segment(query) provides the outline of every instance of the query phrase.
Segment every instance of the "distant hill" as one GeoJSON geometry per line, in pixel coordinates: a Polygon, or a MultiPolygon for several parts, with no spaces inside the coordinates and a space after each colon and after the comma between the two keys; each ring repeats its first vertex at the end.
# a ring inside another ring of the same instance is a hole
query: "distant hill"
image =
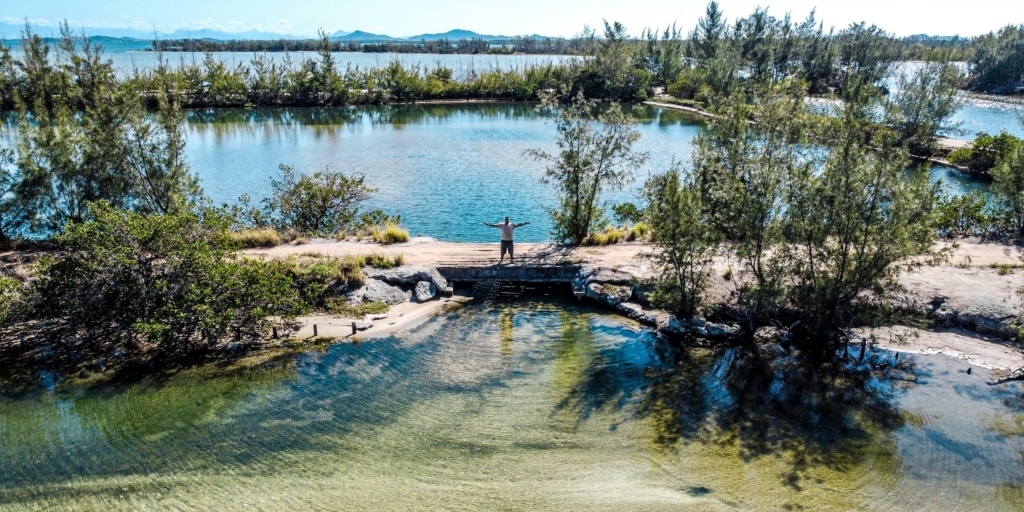
{"type": "MultiPolygon", "coordinates": [[[[170,33],[160,32],[156,33],[132,29],[117,28],[71,27],[78,33],[84,32],[93,40],[106,40],[110,39],[123,40],[151,41],[155,38],[163,40],[174,39],[202,39],[226,41],[235,40],[304,40],[315,39],[316,36],[301,36],[251,30],[234,33],[210,29],[180,29],[170,33]]],[[[357,30],[351,31],[339,30],[330,34],[329,39],[337,41],[374,42],[408,42],[431,41],[446,39],[452,41],[467,39],[478,39],[488,41],[509,41],[512,36],[480,34],[466,29],[455,29],[444,33],[424,34],[403,38],[357,30]]],[[[15,40],[20,38],[25,25],[0,22],[0,39],[15,40]]],[[[59,37],[58,27],[40,26],[33,26],[33,31],[43,37],[59,37]]],[[[535,34],[527,37],[546,39],[535,34]]]]}
{"type": "Polygon", "coordinates": [[[934,36],[926,34],[915,34],[904,38],[905,40],[912,41],[949,41],[960,40],[959,36],[934,36]]]}
{"type": "Polygon", "coordinates": [[[379,42],[402,41],[404,39],[379,34],[375,34],[358,30],[356,30],[345,35],[336,37],[333,35],[329,38],[333,40],[344,41],[369,42],[379,42]]]}
{"type": "Polygon", "coordinates": [[[444,33],[430,34],[423,34],[406,38],[407,40],[416,41],[429,41],[446,39],[451,40],[474,39],[479,39],[488,41],[499,40],[508,40],[512,38],[505,36],[498,36],[479,34],[469,30],[455,29],[444,33]]]}

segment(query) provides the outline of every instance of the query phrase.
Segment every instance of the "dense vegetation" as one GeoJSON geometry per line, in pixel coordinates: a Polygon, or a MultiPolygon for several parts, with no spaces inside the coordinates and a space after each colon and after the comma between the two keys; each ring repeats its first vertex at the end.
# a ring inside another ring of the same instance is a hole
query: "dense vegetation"
{"type": "MultiPolygon", "coordinates": [[[[581,55],[588,39],[583,38],[569,39],[526,36],[515,36],[505,40],[486,40],[478,38],[425,40],[417,41],[385,41],[361,43],[353,40],[345,41],[327,39],[332,52],[404,53],[457,54],[538,54],[581,55]]],[[[246,52],[281,52],[318,51],[324,46],[322,40],[246,40],[224,41],[205,39],[184,39],[158,40],[153,42],[153,51],[213,52],[223,51],[246,52]]]]}
{"type": "Polygon", "coordinates": [[[834,353],[838,342],[847,338],[865,292],[884,293],[888,280],[898,269],[931,252],[935,234],[931,223],[935,191],[922,170],[907,175],[905,153],[895,132],[879,132],[868,114],[874,111],[869,103],[844,102],[832,116],[817,116],[806,106],[800,87],[784,84],[756,91],[754,102],[735,96],[718,107],[711,131],[699,136],[691,170],[683,174],[676,168],[648,183],[648,215],[656,250],[653,260],[662,267],[661,299],[685,316],[697,315],[708,279],[711,256],[725,250],[740,267],[731,278],[736,284],[735,296],[724,315],[738,322],[750,334],[766,324],[784,328],[789,341],[816,358],[834,353]]]}
{"type": "MultiPolygon", "coordinates": [[[[182,62],[176,66],[165,60],[153,70],[135,70],[129,75],[116,79],[96,48],[64,27],[64,37],[55,46],[26,29],[21,59],[14,59],[7,48],[0,48],[0,108],[14,108],[20,100],[28,109],[35,109],[35,99],[76,81],[75,71],[91,73],[78,83],[111,82],[124,94],[144,96],[150,108],[157,109],[163,97],[182,107],[277,106],[320,106],[406,102],[439,99],[492,99],[516,101],[538,100],[544,91],[556,91],[563,101],[570,101],[580,92],[590,99],[632,102],[649,98],[659,86],[681,100],[711,105],[717,97],[728,96],[733,90],[786,79],[800,79],[809,94],[844,93],[844,77],[855,71],[875,94],[881,94],[894,63],[904,57],[904,44],[876,26],[856,24],[838,31],[828,30],[811,13],[802,21],[772,16],[765,8],[731,22],[713,1],[689,35],[674,26],[661,31],[644,30],[639,38],[629,36],[624,25],[606,22],[600,37],[591,29],[561,45],[524,38],[513,43],[512,50],[524,53],[547,50],[585,56],[562,63],[507,69],[470,70],[460,74],[447,67],[404,66],[396,61],[382,68],[339,67],[332,52],[344,49],[323,34],[319,40],[302,43],[302,49],[317,51],[315,57],[287,57],[281,62],[259,53],[247,64],[227,65],[208,52],[203,62],[182,62]]],[[[480,43],[453,44],[441,41],[415,43],[425,51],[479,51],[480,43]]],[[[392,50],[386,45],[363,45],[362,51],[392,50]]],[[[933,58],[946,62],[941,54],[933,58]]]]}

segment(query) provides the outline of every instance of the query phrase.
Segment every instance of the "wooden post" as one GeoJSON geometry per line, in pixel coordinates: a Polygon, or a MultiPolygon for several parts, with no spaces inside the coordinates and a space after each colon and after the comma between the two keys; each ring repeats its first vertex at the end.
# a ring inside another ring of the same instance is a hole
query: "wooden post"
{"type": "Polygon", "coordinates": [[[273,326],[272,329],[272,335],[274,339],[278,339],[279,335],[277,326],[273,326]]]}
{"type": "Polygon", "coordinates": [[[318,328],[316,324],[314,324],[313,327],[313,335],[314,337],[318,336],[318,328]]]}
{"type": "Polygon", "coordinates": [[[351,324],[352,331],[352,335],[355,335],[357,331],[357,324],[354,320],[351,324]]]}

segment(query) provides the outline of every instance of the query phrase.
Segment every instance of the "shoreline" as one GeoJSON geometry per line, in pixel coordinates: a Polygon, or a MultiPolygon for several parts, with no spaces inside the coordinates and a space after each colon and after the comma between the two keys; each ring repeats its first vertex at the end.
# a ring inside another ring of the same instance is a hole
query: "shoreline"
{"type": "MultiPolygon", "coordinates": [[[[931,317],[936,325],[925,330],[896,326],[859,330],[879,347],[897,351],[927,354],[940,353],[978,366],[1005,371],[1024,367],[1024,353],[1017,344],[1005,340],[1016,328],[1018,317],[1024,316],[1024,247],[970,240],[939,242],[939,247],[950,249],[949,258],[943,263],[903,273],[898,279],[903,290],[898,299],[902,307],[916,310],[931,317]]],[[[316,239],[300,245],[288,244],[267,249],[251,249],[245,253],[260,258],[281,259],[312,252],[326,256],[341,257],[375,252],[403,256],[407,267],[434,267],[448,265],[465,265],[497,268],[498,243],[448,242],[419,237],[405,243],[382,246],[375,243],[316,239]]],[[[575,265],[638,277],[650,276],[653,271],[649,265],[637,256],[653,248],[649,244],[630,242],[606,246],[562,248],[549,243],[517,243],[518,262],[504,267],[575,265]]],[[[381,327],[375,326],[354,338],[369,338],[409,328],[460,298],[454,298],[396,305],[381,327]]],[[[719,257],[714,264],[710,302],[725,300],[736,285],[736,279],[727,280],[722,276],[733,263],[719,257]]],[[[314,314],[305,321],[334,321],[344,338],[351,337],[351,319],[314,314]]],[[[621,308],[609,307],[609,311],[626,316],[621,308]]],[[[312,335],[312,328],[306,325],[301,333],[312,335]]]]}

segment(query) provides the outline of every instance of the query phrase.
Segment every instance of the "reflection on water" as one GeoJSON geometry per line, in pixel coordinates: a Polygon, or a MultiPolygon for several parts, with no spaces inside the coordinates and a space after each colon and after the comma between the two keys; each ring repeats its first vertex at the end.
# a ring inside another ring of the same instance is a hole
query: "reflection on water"
{"type": "MultiPolygon", "coordinates": [[[[305,172],[327,167],[366,174],[369,185],[378,189],[369,206],[400,214],[413,235],[420,234],[453,241],[494,241],[494,233],[481,222],[496,222],[506,215],[532,223],[516,233],[521,241],[546,241],[553,226],[543,209],[556,205],[551,187],[540,184],[545,164],[525,157],[524,150],[538,147],[554,152],[555,127],[549,120],[538,115],[531,104],[448,104],[310,109],[224,109],[190,112],[187,130],[189,162],[202,180],[205,190],[217,203],[234,201],[244,193],[258,200],[268,195],[269,178],[283,162],[305,172]]],[[[644,106],[633,109],[642,137],[636,149],[651,153],[650,165],[638,172],[636,181],[623,189],[608,191],[605,198],[609,204],[639,200],[639,189],[649,172],[666,170],[674,159],[686,161],[692,152],[691,140],[702,128],[699,120],[682,112],[644,106]]]]}
{"type": "MultiPolygon", "coordinates": [[[[244,193],[257,201],[269,195],[270,175],[276,175],[279,163],[293,165],[301,172],[330,168],[366,174],[369,185],[378,189],[368,206],[400,214],[409,232],[446,240],[470,242],[494,241],[494,232],[481,222],[496,222],[507,215],[516,220],[530,220],[532,225],[516,232],[521,242],[549,241],[553,225],[543,208],[557,204],[551,187],[540,184],[545,164],[523,157],[524,150],[539,147],[554,153],[555,126],[548,120],[538,115],[531,104],[447,104],[293,109],[217,109],[188,111],[186,131],[188,160],[214,203],[233,203],[244,193]]],[[[640,188],[650,173],[665,171],[674,161],[688,162],[693,152],[692,139],[704,129],[701,120],[688,113],[647,106],[632,108],[641,136],[636,148],[651,155],[648,164],[636,174],[636,180],[622,189],[606,191],[604,206],[626,201],[640,202],[640,188]]],[[[930,171],[934,179],[941,179],[947,192],[955,194],[988,187],[953,170],[936,166],[930,171]]],[[[0,145],[13,146],[18,135],[9,115],[0,134],[0,145]]]]}
{"type": "MultiPolygon", "coordinates": [[[[86,509],[186,508],[191,509],[566,509],[581,510],[776,509],[1019,510],[1024,503],[1024,412],[1018,385],[986,386],[984,371],[967,376],[959,364],[942,357],[916,357],[885,379],[811,376],[783,364],[769,364],[746,349],[680,350],[616,319],[557,304],[520,303],[494,306],[476,305],[397,337],[332,347],[226,372],[212,368],[113,389],[75,390],[0,399],[0,504],[9,509],[67,508],[86,509]]],[[[874,354],[872,364],[894,365],[892,353],[874,354]]]]}

